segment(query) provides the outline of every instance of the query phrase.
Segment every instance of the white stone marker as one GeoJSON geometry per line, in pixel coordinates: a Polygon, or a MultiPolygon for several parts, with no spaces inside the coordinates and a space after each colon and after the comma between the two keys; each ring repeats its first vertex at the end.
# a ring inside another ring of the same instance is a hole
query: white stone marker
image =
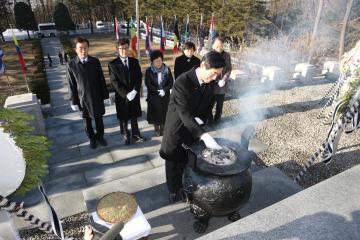
{"type": "Polygon", "coordinates": [[[326,61],[324,64],[322,72],[322,74],[326,75],[326,78],[336,79],[338,78],[340,74],[339,65],[338,61],[326,61]]]}
{"type": "Polygon", "coordinates": [[[303,80],[307,81],[312,80],[315,76],[316,71],[316,67],[315,66],[308,63],[300,63],[295,66],[295,72],[293,76],[293,78],[297,79],[298,80],[303,80]]]}
{"type": "Polygon", "coordinates": [[[269,67],[264,67],[263,70],[262,75],[264,76],[261,78],[261,82],[263,83],[267,81],[276,82],[280,82],[285,80],[285,73],[280,67],[274,66],[267,66],[269,67]]]}

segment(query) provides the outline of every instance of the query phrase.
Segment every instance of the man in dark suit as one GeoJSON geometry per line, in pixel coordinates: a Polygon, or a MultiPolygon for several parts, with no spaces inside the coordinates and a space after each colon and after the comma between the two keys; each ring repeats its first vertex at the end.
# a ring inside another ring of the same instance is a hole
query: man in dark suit
{"type": "Polygon", "coordinates": [[[222,71],[225,65],[225,61],[220,53],[212,51],[206,54],[203,58],[199,68],[193,69],[179,76],[174,85],[170,100],[166,117],[164,133],[159,154],[165,161],[167,186],[169,191],[169,199],[170,203],[177,201],[181,199],[182,176],[187,159],[184,149],[182,147],[182,143],[190,145],[199,140],[203,140],[206,146],[210,148],[217,149],[221,148],[211,136],[201,127],[208,118],[210,112],[212,99],[214,94],[213,90],[215,82],[214,81],[222,71]]]}
{"type": "Polygon", "coordinates": [[[78,36],[74,41],[77,56],[70,61],[67,66],[67,75],[69,86],[69,92],[71,104],[71,107],[74,111],[79,110],[82,112],[82,116],[84,120],[85,129],[86,133],[90,140],[90,148],[96,148],[96,140],[101,145],[106,147],[107,143],[103,137],[104,133],[104,126],[102,117],[105,113],[104,100],[110,97],[109,96],[100,62],[97,58],[88,55],[89,49],[89,40],[78,36]],[[92,119],[94,119],[96,124],[96,135],[94,132],[92,125],[92,119]]]}
{"type": "Polygon", "coordinates": [[[110,76],[110,80],[115,90],[115,100],[117,115],[118,120],[119,118],[121,134],[125,137],[125,145],[131,144],[130,133],[128,129],[128,122],[130,119],[131,125],[131,129],[132,139],[135,141],[145,141],[146,139],[140,135],[137,118],[141,116],[140,93],[142,78],[141,68],[137,59],[129,56],[129,39],[119,39],[116,45],[119,56],[110,62],[108,66],[110,76]]]}
{"type": "Polygon", "coordinates": [[[209,119],[213,124],[217,124],[220,120],[222,115],[223,105],[225,97],[225,95],[229,87],[230,83],[230,76],[232,69],[231,59],[230,54],[225,51],[224,50],[224,41],[223,39],[218,37],[214,41],[213,45],[212,46],[213,50],[221,54],[225,60],[226,64],[221,74],[218,78],[218,82],[215,86],[214,92],[215,94],[212,105],[215,106],[216,103],[215,113],[214,117],[211,110],[211,114],[209,118],[209,119]]]}
{"type": "Polygon", "coordinates": [[[175,79],[183,73],[186,72],[195,67],[196,68],[200,66],[200,59],[195,56],[194,57],[195,48],[195,44],[191,42],[186,42],[184,45],[183,54],[175,59],[174,69],[174,73],[175,79]]]}

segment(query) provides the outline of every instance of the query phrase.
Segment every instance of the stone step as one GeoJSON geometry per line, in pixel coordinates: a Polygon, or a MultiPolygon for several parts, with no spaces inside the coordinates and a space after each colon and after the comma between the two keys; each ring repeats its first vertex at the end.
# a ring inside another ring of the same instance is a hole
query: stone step
{"type": "MultiPolygon", "coordinates": [[[[139,124],[140,131],[142,135],[148,139],[146,142],[133,144],[126,146],[124,137],[120,133],[119,126],[115,125],[111,127],[106,128],[104,138],[107,140],[108,144],[106,147],[99,146],[95,149],[89,149],[89,140],[84,132],[72,135],[61,135],[57,138],[54,138],[53,144],[50,150],[52,154],[48,161],[51,164],[65,161],[78,158],[83,158],[88,155],[110,151],[121,148],[129,149],[133,149],[135,147],[139,147],[153,145],[151,146],[160,145],[161,139],[160,137],[154,137],[154,132],[153,127],[149,125],[141,126],[144,124],[139,124]],[[64,141],[68,143],[66,145],[64,141]]],[[[71,127],[69,126],[63,128],[64,131],[71,131],[71,127]]]]}
{"type": "Polygon", "coordinates": [[[201,240],[219,239],[251,239],[255,240],[266,239],[304,239],[313,240],[324,239],[328,240],[347,239],[360,239],[360,203],[359,199],[360,193],[360,164],[324,181],[300,192],[286,199],[268,207],[252,215],[209,234],[205,235],[201,240]]]}
{"type": "MultiPolygon", "coordinates": [[[[59,175],[64,174],[64,176],[44,182],[46,192],[59,215],[63,218],[80,212],[85,210],[81,207],[77,212],[76,207],[80,206],[79,200],[83,205],[84,199],[78,194],[89,188],[94,189],[102,188],[102,186],[112,185],[113,182],[123,182],[130,186],[129,182],[133,181],[133,185],[139,187],[139,184],[145,188],[149,192],[153,186],[151,182],[145,179],[149,178],[157,178],[162,181],[164,192],[166,189],[165,184],[165,177],[164,160],[159,157],[158,153],[142,154],[138,156],[121,160],[117,162],[113,162],[112,158],[108,153],[96,158],[92,159],[88,161],[88,166],[84,165],[80,166],[72,166],[74,171],[68,173],[62,169],[57,169],[54,173],[59,175]],[[61,203],[62,196],[65,200],[73,197],[75,207],[63,211],[68,202],[61,203]],[[96,161],[101,162],[97,167],[96,161]]],[[[25,201],[27,210],[31,212],[42,219],[48,220],[46,207],[40,194],[37,189],[32,189],[25,197],[17,198],[12,198],[12,200],[19,201],[25,201]]],[[[21,228],[30,226],[21,220],[16,221],[17,226],[21,228]]],[[[253,172],[261,170],[262,169],[252,163],[251,168],[253,172]]],[[[143,205],[156,206],[150,201],[144,200],[143,205]]],[[[66,166],[68,171],[71,166],[66,166]]]]}
{"type": "MultiPolygon", "coordinates": [[[[83,190],[84,199],[89,212],[95,211],[96,203],[98,199],[108,193],[116,191],[123,191],[135,194],[138,203],[152,227],[150,239],[193,239],[200,236],[192,231],[193,217],[189,212],[188,205],[183,203],[168,205],[167,193],[165,181],[165,172],[163,167],[160,167],[135,175],[103,184],[83,190]]],[[[247,216],[277,202],[302,190],[300,186],[297,185],[277,168],[271,167],[253,173],[253,186],[251,196],[248,204],[239,212],[243,217],[247,216]]],[[[220,228],[230,223],[226,218],[212,218],[207,233],[220,228]]]]}

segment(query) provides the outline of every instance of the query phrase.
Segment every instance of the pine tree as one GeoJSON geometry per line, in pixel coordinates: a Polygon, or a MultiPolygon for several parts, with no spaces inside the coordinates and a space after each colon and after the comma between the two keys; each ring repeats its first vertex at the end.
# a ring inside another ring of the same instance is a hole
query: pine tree
{"type": "Polygon", "coordinates": [[[29,5],[23,2],[19,2],[15,4],[14,11],[16,26],[18,29],[27,31],[28,36],[29,40],[30,38],[29,30],[33,30],[35,31],[38,29],[36,20],[34,14],[29,5]]]}
{"type": "Polygon", "coordinates": [[[68,35],[69,34],[69,30],[73,30],[75,29],[75,25],[70,16],[68,8],[62,3],[58,3],[55,7],[54,16],[54,20],[56,27],[57,30],[63,31],[67,31],[68,35]]]}

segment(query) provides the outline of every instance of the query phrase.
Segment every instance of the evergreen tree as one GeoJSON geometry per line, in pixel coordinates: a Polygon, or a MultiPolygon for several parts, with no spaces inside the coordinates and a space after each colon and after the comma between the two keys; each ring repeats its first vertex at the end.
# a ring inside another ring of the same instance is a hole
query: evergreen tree
{"type": "Polygon", "coordinates": [[[18,29],[27,31],[28,37],[30,39],[29,29],[34,31],[38,30],[37,23],[34,14],[29,5],[23,2],[17,2],[14,7],[14,11],[16,26],[18,29]]]}
{"type": "Polygon", "coordinates": [[[73,30],[75,29],[75,25],[70,16],[68,8],[62,3],[58,3],[55,7],[54,16],[54,20],[56,27],[57,30],[63,31],[67,31],[68,34],[69,32],[69,30],[73,30]]]}

